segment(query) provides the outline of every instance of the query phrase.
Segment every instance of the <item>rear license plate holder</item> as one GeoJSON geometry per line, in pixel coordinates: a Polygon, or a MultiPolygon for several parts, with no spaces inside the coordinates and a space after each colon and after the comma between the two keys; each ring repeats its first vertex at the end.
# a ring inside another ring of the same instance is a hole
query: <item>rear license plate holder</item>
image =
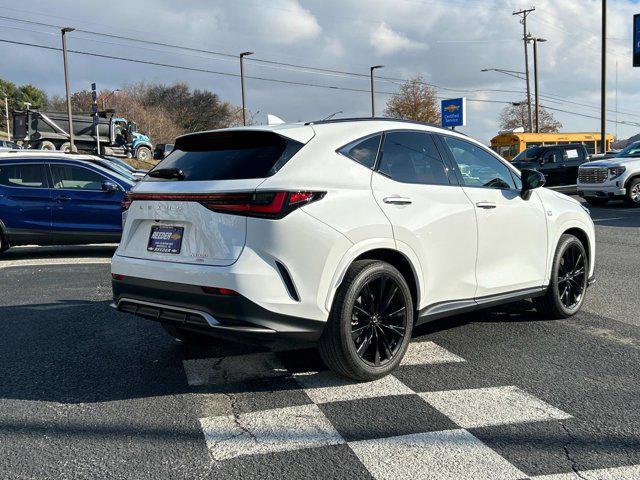
{"type": "Polygon", "coordinates": [[[147,251],[156,253],[179,254],[181,250],[181,246],[184,233],[184,227],[161,225],[153,225],[150,230],[149,239],[147,247],[147,251]]]}

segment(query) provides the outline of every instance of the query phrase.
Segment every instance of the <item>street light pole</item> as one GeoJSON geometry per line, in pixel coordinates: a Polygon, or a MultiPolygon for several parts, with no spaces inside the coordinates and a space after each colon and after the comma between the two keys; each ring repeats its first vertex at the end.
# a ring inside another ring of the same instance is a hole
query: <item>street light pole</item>
{"type": "Polygon", "coordinates": [[[246,105],[245,94],[244,73],[243,59],[246,56],[252,55],[255,52],[246,51],[239,54],[240,60],[240,68],[241,84],[242,106],[242,111],[243,125],[247,126],[246,125],[246,105]]]}
{"type": "Polygon", "coordinates": [[[522,72],[510,70],[495,68],[484,68],[480,70],[482,71],[480,72],[495,72],[500,73],[517,78],[521,80],[525,80],[524,76],[526,72],[522,72]]]}
{"type": "Polygon", "coordinates": [[[513,15],[522,15],[521,23],[523,24],[523,35],[525,58],[525,72],[526,76],[528,112],[529,128],[528,127],[529,133],[532,129],[532,112],[531,103],[530,80],[529,70],[528,55],[528,44],[529,38],[527,30],[527,17],[529,13],[535,11],[535,7],[528,9],[524,9],[519,11],[513,12],[513,15]]]}
{"type": "Polygon", "coordinates": [[[383,65],[376,65],[370,67],[370,74],[371,96],[371,109],[372,113],[371,116],[375,118],[375,98],[374,77],[374,70],[377,69],[382,68],[385,66],[383,65]]]}
{"type": "Polygon", "coordinates": [[[116,89],[112,91],[102,99],[102,103],[103,111],[106,110],[106,101],[112,97],[115,93],[120,91],[120,89],[116,89]]]}
{"type": "Polygon", "coordinates": [[[607,27],[607,4],[606,0],[602,0],[602,36],[601,59],[601,153],[606,153],[606,49],[607,41],[606,43],[607,27]]]}
{"type": "Polygon", "coordinates": [[[7,138],[10,142],[11,141],[11,137],[9,123],[9,116],[8,99],[6,95],[4,99],[5,103],[5,110],[6,120],[7,138]]]}
{"type": "Polygon", "coordinates": [[[534,67],[534,75],[535,115],[535,132],[538,133],[540,132],[539,125],[539,86],[538,65],[537,46],[538,42],[546,42],[547,40],[543,38],[537,38],[535,37],[532,39],[533,43],[534,67]]]}
{"type": "Polygon", "coordinates": [[[72,152],[75,150],[73,125],[72,116],[70,92],[70,88],[68,70],[67,50],[66,39],[66,34],[75,30],[74,28],[70,27],[65,27],[61,29],[62,41],[63,57],[65,81],[66,90],[67,110],[68,119],[69,127],[69,131],[70,151],[72,152]]]}

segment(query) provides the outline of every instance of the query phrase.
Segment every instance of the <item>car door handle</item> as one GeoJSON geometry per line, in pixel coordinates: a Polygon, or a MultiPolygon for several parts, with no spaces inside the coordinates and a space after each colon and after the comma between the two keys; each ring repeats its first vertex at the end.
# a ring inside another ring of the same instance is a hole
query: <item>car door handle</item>
{"type": "Polygon", "coordinates": [[[405,205],[410,204],[413,202],[410,198],[398,196],[390,196],[392,197],[387,197],[383,198],[383,202],[388,204],[401,205],[405,205]]]}
{"type": "Polygon", "coordinates": [[[477,202],[476,205],[478,208],[489,209],[493,209],[497,207],[497,206],[495,203],[491,202],[477,202]]]}
{"type": "Polygon", "coordinates": [[[61,195],[57,197],[56,198],[55,200],[59,202],[67,202],[71,200],[71,197],[65,195],[61,195]]]}

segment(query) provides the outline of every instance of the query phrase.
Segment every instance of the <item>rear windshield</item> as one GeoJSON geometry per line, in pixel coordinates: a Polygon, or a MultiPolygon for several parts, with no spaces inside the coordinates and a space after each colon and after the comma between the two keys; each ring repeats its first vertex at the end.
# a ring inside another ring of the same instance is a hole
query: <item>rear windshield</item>
{"type": "Polygon", "coordinates": [[[182,137],[178,139],[173,151],[154,168],[150,172],[165,169],[178,169],[183,174],[179,177],[165,178],[146,176],[144,181],[195,181],[264,178],[274,175],[281,167],[303,147],[302,143],[286,138],[271,132],[251,131],[228,131],[226,132],[210,132],[182,137]]]}

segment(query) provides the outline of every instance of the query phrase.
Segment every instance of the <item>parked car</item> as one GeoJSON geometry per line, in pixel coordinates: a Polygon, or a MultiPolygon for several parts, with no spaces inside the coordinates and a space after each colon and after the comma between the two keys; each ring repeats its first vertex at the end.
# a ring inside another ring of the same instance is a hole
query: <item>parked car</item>
{"type": "Polygon", "coordinates": [[[174,144],[157,144],[154,150],[153,158],[156,159],[161,160],[165,158],[173,149],[174,148],[174,144]]]}
{"type": "Polygon", "coordinates": [[[578,167],[589,160],[589,155],[584,145],[580,144],[568,144],[561,145],[529,147],[514,158],[512,164],[519,169],[527,168],[539,171],[544,174],[546,181],[546,187],[566,193],[575,193],[576,189],[578,173],[578,167]]]}
{"type": "MultiPolygon", "coordinates": [[[[89,156],[84,156],[82,161],[86,162],[90,162],[112,171],[120,175],[133,182],[139,181],[142,177],[138,175],[134,175],[131,171],[125,168],[105,157],[89,156]]],[[[70,160],[74,158],[73,156],[69,156],[70,160]]]]}
{"type": "Polygon", "coordinates": [[[376,119],[337,120],[220,130],[185,135],[177,139],[174,151],[128,194],[123,207],[128,208],[123,238],[111,262],[115,308],[160,322],[171,335],[189,341],[206,334],[243,340],[252,339],[270,343],[279,338],[316,343],[326,364],[340,374],[359,380],[376,379],[396,369],[406,352],[414,324],[516,300],[534,298],[536,306],[550,318],[565,318],[578,313],[593,275],[594,227],[588,212],[577,200],[544,188],[543,174],[526,168],[520,172],[483,145],[459,133],[408,121],[376,119]]]}
{"type": "Polygon", "coordinates": [[[0,140],[0,151],[19,150],[23,149],[23,147],[16,143],[8,140],[0,140]]]}
{"type": "Polygon", "coordinates": [[[640,140],[629,145],[619,152],[615,157],[589,162],[580,166],[578,178],[578,194],[583,197],[591,206],[604,206],[609,200],[618,199],[624,200],[627,205],[633,207],[640,207],[640,140]]]}
{"type": "Polygon", "coordinates": [[[125,161],[119,158],[111,156],[104,156],[100,157],[112,162],[124,169],[137,178],[143,178],[147,174],[148,170],[136,168],[131,165],[125,161]]]}
{"type": "Polygon", "coordinates": [[[38,245],[119,242],[122,229],[121,203],[124,193],[136,183],[91,161],[91,156],[82,161],[82,156],[53,152],[26,152],[0,153],[0,252],[17,245],[32,244],[38,245]]]}

